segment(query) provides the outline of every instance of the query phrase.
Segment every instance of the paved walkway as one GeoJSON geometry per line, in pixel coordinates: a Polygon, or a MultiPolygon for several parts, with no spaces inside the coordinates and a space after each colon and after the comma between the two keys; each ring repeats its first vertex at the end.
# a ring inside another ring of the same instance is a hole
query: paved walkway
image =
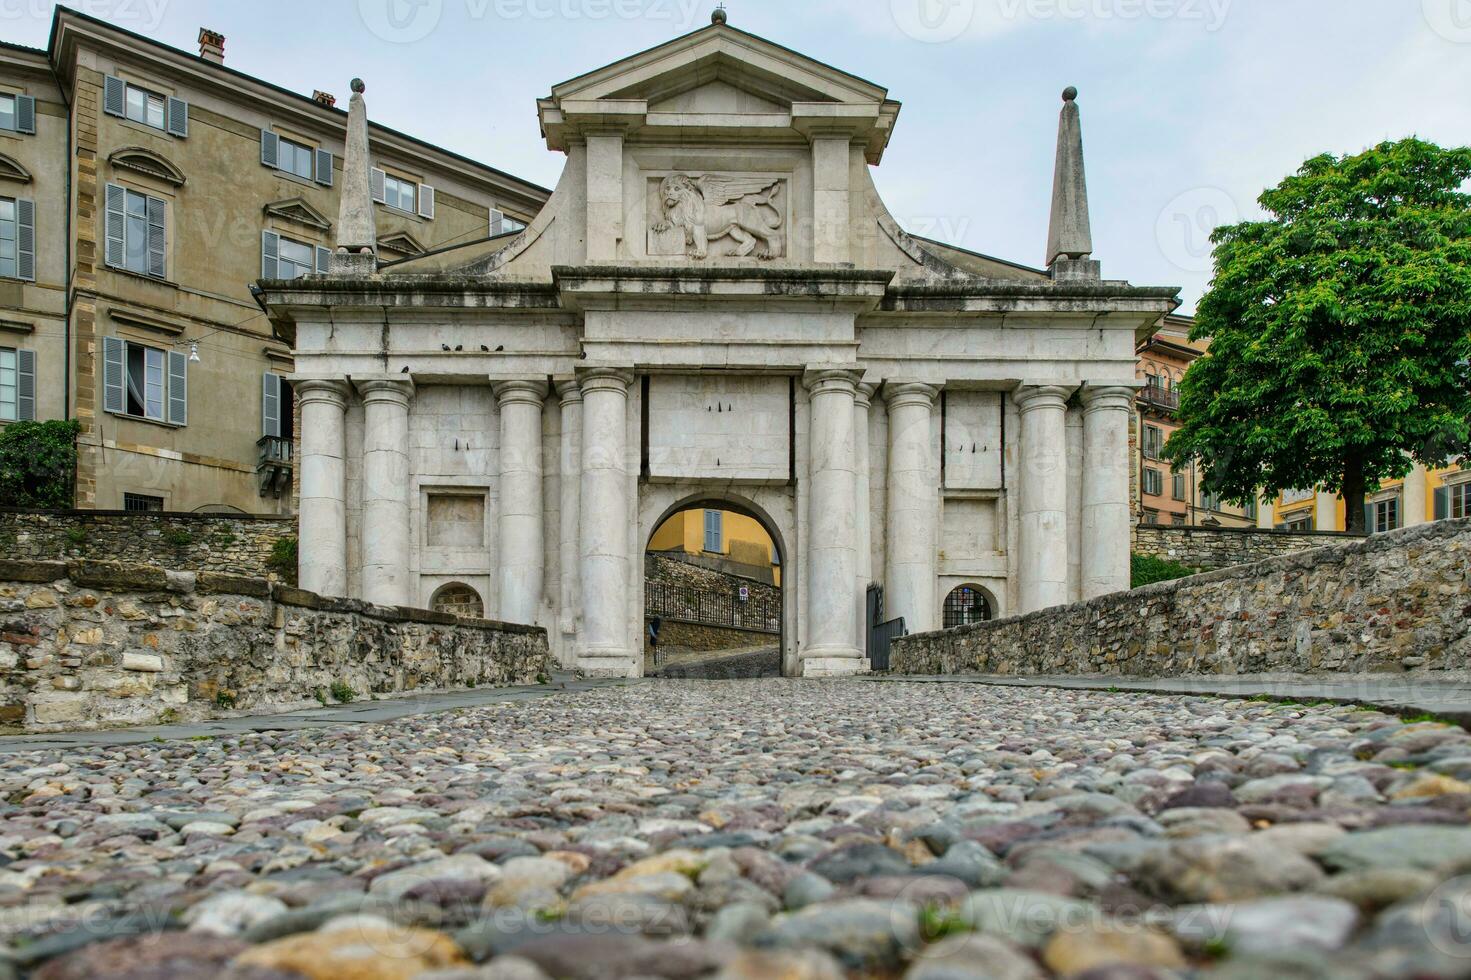
{"type": "Polygon", "coordinates": [[[953,683],[1158,694],[1184,694],[1365,705],[1403,716],[1431,715],[1471,728],[1471,677],[1430,678],[1406,675],[1360,674],[1318,675],[1284,674],[1232,675],[1197,675],[1169,678],[1049,675],[1030,676],[964,675],[934,676],[872,675],[862,679],[873,682],[953,683]]]}

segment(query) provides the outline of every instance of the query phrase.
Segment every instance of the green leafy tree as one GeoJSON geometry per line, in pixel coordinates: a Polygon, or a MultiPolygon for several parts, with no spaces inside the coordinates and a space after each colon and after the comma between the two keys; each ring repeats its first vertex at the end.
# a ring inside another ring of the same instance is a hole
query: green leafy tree
{"type": "Polygon", "coordinates": [[[1209,354],[1194,363],[1181,381],[1180,427],[1165,446],[1165,456],[1178,466],[1195,459],[1204,470],[1202,488],[1243,504],[1264,490],[1320,485],[1348,501],[1348,530],[1363,532],[1363,494],[1382,480],[1404,476],[1415,460],[1433,468],[1466,451],[1471,436],[1471,196],[1463,190],[1471,174],[1471,148],[1447,149],[1410,137],[1346,157],[1318,156],[1259,199],[1269,218],[1216,229],[1214,280],[1199,306],[1192,340],[1210,338],[1209,354]]]}
{"type": "Polygon", "coordinates": [[[42,422],[26,421],[9,423],[0,428],[0,506],[47,509],[63,509],[73,505],[73,475],[76,458],[76,442],[79,426],[76,421],[51,420],[42,422]]]}

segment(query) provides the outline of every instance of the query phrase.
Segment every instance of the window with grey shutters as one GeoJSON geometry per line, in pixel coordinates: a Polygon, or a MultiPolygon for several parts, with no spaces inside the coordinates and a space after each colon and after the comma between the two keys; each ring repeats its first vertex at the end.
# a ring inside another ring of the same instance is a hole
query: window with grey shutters
{"type": "Polygon", "coordinates": [[[105,193],[105,262],[109,266],[157,278],[165,278],[167,267],[166,201],[114,184],[108,184],[105,193]]]}
{"type": "Polygon", "coordinates": [[[383,170],[376,168],[370,168],[370,196],[375,203],[386,203],[386,175],[383,170]]]}
{"type": "Polygon", "coordinates": [[[26,134],[35,134],[35,102],[34,97],[16,94],[0,95],[0,130],[26,134]]]}
{"type": "Polygon", "coordinates": [[[261,163],[266,167],[277,168],[279,159],[279,137],[273,132],[267,129],[261,129],[261,163]]]}
{"type": "Polygon", "coordinates": [[[185,139],[188,135],[188,103],[184,100],[174,97],[168,97],[166,105],[166,128],[171,135],[185,139]]]}
{"type": "Polygon", "coordinates": [[[0,421],[30,421],[35,419],[35,384],[36,360],[34,351],[0,348],[0,421]]]}
{"type": "Polygon", "coordinates": [[[187,424],[187,356],[181,352],[168,351],[112,337],[103,339],[103,376],[104,410],[109,413],[130,416],[180,426],[187,424]]]}
{"type": "Polygon", "coordinates": [[[317,246],[315,250],[316,256],[316,270],[317,274],[324,275],[328,273],[331,253],[331,249],[321,246],[317,246]]]}
{"type": "Polygon", "coordinates": [[[435,189],[428,185],[419,185],[419,203],[418,212],[420,217],[433,220],[435,212],[435,189]]]}
{"type": "Polygon", "coordinates": [[[330,187],[333,183],[333,174],[334,158],[332,152],[318,147],[315,152],[315,179],[317,183],[330,187]]]}
{"type": "Polygon", "coordinates": [[[704,515],[704,543],[703,550],[712,553],[723,553],[723,513],[716,510],[705,510],[704,515]]]}
{"type": "Polygon", "coordinates": [[[326,249],[291,239],[271,231],[263,231],[262,236],[262,278],[287,280],[314,273],[326,273],[326,249]]]}
{"type": "Polygon", "coordinates": [[[188,136],[188,104],[185,100],[151,91],[113,76],[106,76],[104,80],[104,94],[103,107],[105,113],[142,124],[180,138],[188,136]]]}
{"type": "Polygon", "coordinates": [[[272,373],[264,373],[262,380],[262,436],[273,438],[290,440],[293,436],[293,422],[294,406],[291,386],[282,376],[272,373]]]}
{"type": "Polygon", "coordinates": [[[0,277],[35,281],[35,249],[34,204],[30,199],[0,198],[0,277]]]}

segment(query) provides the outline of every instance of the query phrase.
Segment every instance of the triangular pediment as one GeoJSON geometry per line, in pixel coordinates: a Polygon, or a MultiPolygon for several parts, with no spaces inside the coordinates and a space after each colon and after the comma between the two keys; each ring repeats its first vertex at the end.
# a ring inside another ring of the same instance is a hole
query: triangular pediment
{"type": "Polygon", "coordinates": [[[264,212],[269,216],[324,231],[330,230],[331,222],[326,216],[300,196],[270,203],[264,206],[264,212]]]}
{"type": "Polygon", "coordinates": [[[787,111],[791,104],[783,104],[717,78],[685,91],[649,103],[649,112],[654,113],[778,113],[787,111]]]}
{"type": "Polygon", "coordinates": [[[425,247],[412,236],[406,232],[398,232],[383,236],[378,239],[378,246],[380,250],[390,252],[402,257],[408,257],[422,254],[426,251],[425,247]]]}

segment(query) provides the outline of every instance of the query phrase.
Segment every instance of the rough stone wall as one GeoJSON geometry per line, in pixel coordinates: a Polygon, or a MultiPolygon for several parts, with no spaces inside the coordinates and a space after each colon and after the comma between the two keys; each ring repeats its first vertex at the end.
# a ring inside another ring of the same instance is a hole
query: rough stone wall
{"type": "Polygon", "coordinates": [[[219,572],[272,579],[281,577],[267,565],[277,541],[297,536],[295,518],[237,515],[123,512],[115,511],[34,511],[0,510],[0,557],[40,561],[90,559],[159,565],[178,570],[219,572]]]}
{"type": "Polygon", "coordinates": [[[1293,532],[1247,528],[1216,528],[1144,525],[1135,526],[1133,548],[1135,553],[1171,560],[1191,568],[1212,570],[1251,563],[1347,541],[1356,541],[1358,537],[1336,532],[1293,532]]]}
{"type": "Polygon", "coordinates": [[[1464,672],[1471,667],[1471,519],[1437,522],[1151,586],[1013,618],[896,639],[893,666],[898,673],[1075,674],[1154,676],[1208,674],[1381,672],[1398,673],[1464,672]]]}
{"type": "Polygon", "coordinates": [[[73,561],[68,563],[0,560],[0,730],[52,731],[196,720],[220,713],[254,714],[307,706],[334,698],[333,689],[361,698],[440,688],[533,683],[550,669],[545,629],[467,619],[426,611],[374,606],[354,600],[330,599],[259,579],[212,572],[175,572],[157,566],[73,561]]]}
{"type": "MultiPolygon", "coordinates": [[[[751,630],[692,623],[665,619],[661,624],[659,645],[660,651],[710,651],[749,647],[763,644],[778,645],[778,634],[760,630],[751,630]]],[[[646,617],[645,628],[649,624],[646,617]]]]}

